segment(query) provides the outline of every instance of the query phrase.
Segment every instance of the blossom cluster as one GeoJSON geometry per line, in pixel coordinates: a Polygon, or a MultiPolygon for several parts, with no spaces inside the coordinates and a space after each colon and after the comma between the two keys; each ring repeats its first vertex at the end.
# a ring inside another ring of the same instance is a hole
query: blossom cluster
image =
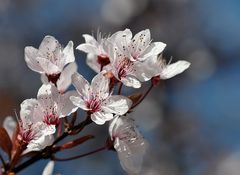
{"type": "MultiPolygon", "coordinates": [[[[77,65],[75,61],[74,48],[72,40],[63,48],[61,44],[52,36],[46,36],[41,43],[38,49],[31,46],[25,47],[25,60],[29,68],[37,73],[41,74],[42,85],[39,89],[36,98],[26,99],[21,103],[20,115],[16,124],[9,117],[4,125],[5,129],[14,140],[10,161],[13,166],[9,171],[17,164],[16,156],[24,155],[34,151],[37,152],[49,147],[53,147],[64,122],[64,125],[70,116],[76,115],[78,110],[83,110],[87,115],[88,120],[98,125],[108,125],[109,129],[109,137],[106,148],[117,151],[120,162],[124,170],[130,174],[137,174],[140,170],[143,157],[147,145],[145,140],[129,115],[133,110],[144,98],[143,94],[136,98],[121,94],[122,86],[133,88],[140,88],[144,82],[150,81],[151,87],[156,86],[159,81],[171,78],[176,75],[181,73],[190,66],[189,62],[182,60],[172,64],[167,64],[161,55],[167,45],[161,42],[152,42],[150,32],[148,29],[141,31],[134,36],[128,28],[103,38],[99,33],[96,40],[92,35],[84,34],[85,43],[78,45],[76,49],[87,53],[86,63],[97,73],[90,83],[77,71],[77,65]],[[68,90],[71,85],[75,86],[75,90],[68,90]]],[[[76,129],[76,124],[71,127],[76,129]]],[[[67,131],[72,131],[70,126],[67,131]]]]}

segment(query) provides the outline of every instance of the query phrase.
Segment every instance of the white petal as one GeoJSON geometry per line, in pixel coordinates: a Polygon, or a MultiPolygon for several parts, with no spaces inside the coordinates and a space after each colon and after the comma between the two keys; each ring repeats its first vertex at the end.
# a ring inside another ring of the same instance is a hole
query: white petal
{"type": "Polygon", "coordinates": [[[91,90],[90,86],[88,82],[83,76],[78,73],[74,73],[72,76],[72,82],[77,91],[81,97],[86,98],[88,99],[91,92],[91,90]]]}
{"type": "Polygon", "coordinates": [[[14,131],[16,127],[17,123],[13,118],[12,116],[8,116],[4,119],[3,124],[3,126],[6,130],[8,134],[10,137],[11,138],[12,138],[14,131]]]}
{"type": "Polygon", "coordinates": [[[164,50],[166,46],[166,44],[161,42],[153,42],[155,43],[151,43],[151,44],[141,55],[139,59],[139,61],[142,61],[148,58],[148,57],[155,56],[159,55],[164,50]]]}
{"type": "Polygon", "coordinates": [[[36,107],[37,106],[39,105],[37,100],[35,99],[28,99],[24,100],[21,104],[20,117],[23,124],[23,127],[27,127],[33,123],[35,123],[42,120],[42,114],[41,112],[37,112],[35,111],[36,107]]]}
{"type": "Polygon", "coordinates": [[[89,44],[83,43],[85,44],[81,44],[75,49],[77,49],[86,53],[91,53],[97,55],[98,55],[98,48],[97,47],[90,44],[89,44]]]}
{"type": "Polygon", "coordinates": [[[181,60],[182,61],[179,61],[175,63],[168,65],[166,65],[166,66],[162,71],[160,75],[160,78],[163,79],[168,79],[174,77],[176,75],[181,73],[188,68],[189,68],[190,64],[189,62],[181,60]]]}
{"type": "Polygon", "coordinates": [[[82,35],[84,38],[86,43],[93,44],[91,45],[97,46],[98,44],[95,38],[92,36],[88,34],[84,34],[82,35]]]}
{"type": "Polygon", "coordinates": [[[106,99],[102,105],[102,109],[107,113],[113,113],[118,115],[122,115],[126,113],[128,111],[132,104],[132,102],[129,98],[119,95],[113,95],[106,99]]]}
{"type": "Polygon", "coordinates": [[[65,57],[61,59],[64,59],[64,65],[65,65],[67,64],[75,61],[75,58],[73,48],[73,43],[74,42],[70,41],[69,42],[65,48],[63,50],[63,57],[65,57]]]}
{"type": "Polygon", "coordinates": [[[32,140],[28,145],[26,150],[25,150],[23,154],[25,154],[32,151],[39,151],[43,149],[47,146],[51,145],[52,144],[54,140],[54,136],[52,135],[44,136],[43,134],[42,136],[36,139],[37,140],[32,140]]]}
{"type": "Polygon", "coordinates": [[[61,70],[58,66],[54,64],[49,60],[45,58],[37,57],[36,59],[39,63],[46,74],[50,75],[53,74],[57,74],[61,72],[61,70]]]}
{"type": "Polygon", "coordinates": [[[38,56],[38,50],[35,48],[30,46],[26,46],[28,47],[25,47],[25,60],[29,68],[34,71],[41,73],[45,72],[44,71],[39,63],[36,59],[38,56]]]}
{"type": "Polygon", "coordinates": [[[45,74],[41,74],[41,80],[43,84],[48,84],[49,82],[47,76],[45,74]]]}
{"type": "Polygon", "coordinates": [[[54,161],[49,161],[47,165],[45,167],[43,171],[42,175],[53,175],[54,167],[54,161]]]}
{"type": "Polygon", "coordinates": [[[39,51],[46,56],[48,52],[49,53],[52,53],[58,51],[58,53],[61,49],[61,46],[57,40],[52,36],[45,36],[41,43],[39,47],[39,51]]]}
{"type": "Polygon", "coordinates": [[[108,129],[109,133],[109,134],[112,140],[113,140],[113,136],[115,135],[115,128],[118,122],[118,120],[119,116],[117,116],[119,115],[115,116],[113,120],[110,121],[109,130],[108,129]]]}
{"type": "Polygon", "coordinates": [[[76,96],[78,95],[76,91],[69,91],[65,93],[66,94],[61,95],[58,101],[56,101],[57,105],[57,108],[60,119],[62,117],[68,116],[72,113],[76,111],[78,107],[75,106],[70,99],[70,96],[76,96]]]}
{"type": "Polygon", "coordinates": [[[73,63],[71,63],[64,68],[57,82],[57,87],[60,92],[66,92],[64,91],[68,89],[67,88],[71,85],[72,82],[71,77],[76,71],[77,73],[77,65],[74,61],[73,63]]]}
{"type": "Polygon", "coordinates": [[[99,73],[100,71],[101,66],[100,65],[97,61],[97,56],[93,54],[89,53],[88,55],[87,53],[87,57],[86,62],[88,66],[96,72],[99,73]]]}
{"type": "Polygon", "coordinates": [[[117,149],[122,151],[118,151],[118,155],[120,162],[120,163],[122,167],[127,173],[132,175],[136,175],[140,173],[143,160],[143,157],[145,153],[145,146],[141,146],[144,148],[139,148],[138,151],[139,149],[138,153],[131,153],[132,150],[128,147],[128,145],[121,141],[120,141],[119,145],[117,149]]]}
{"type": "Polygon", "coordinates": [[[37,95],[37,99],[39,103],[45,112],[50,113],[51,113],[53,109],[55,104],[54,105],[54,101],[58,100],[60,94],[54,85],[50,84],[43,84],[40,88],[37,95]]]}
{"type": "Polygon", "coordinates": [[[104,99],[108,96],[109,92],[109,80],[110,82],[109,78],[105,77],[104,75],[105,71],[101,71],[103,72],[99,73],[93,78],[91,83],[92,91],[96,96],[97,94],[100,99],[104,99]]]}
{"type": "Polygon", "coordinates": [[[86,105],[85,102],[81,97],[77,96],[70,96],[70,99],[74,105],[84,110],[89,110],[86,105]]]}
{"type": "Polygon", "coordinates": [[[107,121],[111,120],[113,118],[113,114],[109,113],[100,112],[96,112],[92,114],[91,113],[91,117],[92,121],[99,125],[102,125],[107,121]]]}
{"type": "Polygon", "coordinates": [[[141,85],[140,81],[135,78],[136,77],[131,76],[127,76],[127,77],[121,79],[121,82],[126,86],[136,88],[140,88],[141,86],[141,85]]]}

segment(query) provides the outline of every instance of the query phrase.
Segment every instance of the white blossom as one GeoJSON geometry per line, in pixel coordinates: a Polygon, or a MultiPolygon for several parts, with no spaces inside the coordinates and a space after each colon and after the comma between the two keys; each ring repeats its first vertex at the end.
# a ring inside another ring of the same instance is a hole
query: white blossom
{"type": "MultiPolygon", "coordinates": [[[[62,93],[66,91],[71,84],[72,84],[71,77],[76,71],[77,73],[77,65],[74,61],[73,63],[68,64],[63,70],[60,75],[59,78],[58,78],[56,83],[58,91],[62,93]]],[[[44,74],[42,74],[41,77],[42,83],[47,84],[49,83],[48,77],[44,74]]]]}
{"type": "Polygon", "coordinates": [[[86,53],[87,53],[87,59],[86,61],[89,67],[93,69],[97,73],[101,71],[101,67],[105,66],[105,65],[109,64],[109,56],[107,52],[108,42],[108,36],[107,38],[103,38],[101,35],[101,33],[98,33],[97,38],[96,40],[93,36],[86,34],[83,35],[83,36],[85,40],[85,43],[81,44],[77,47],[77,49],[86,53]]]}
{"type": "Polygon", "coordinates": [[[144,154],[145,154],[147,145],[146,141],[142,137],[132,119],[128,118],[124,116],[120,117],[118,116],[113,120],[111,122],[109,128],[109,133],[111,138],[114,143],[114,147],[118,154],[118,155],[121,165],[126,172],[130,175],[134,175],[139,173],[140,172],[144,154]]]}
{"type": "Polygon", "coordinates": [[[68,91],[67,93],[63,94],[59,93],[55,86],[51,84],[46,84],[48,85],[43,84],[45,85],[42,85],[38,92],[37,99],[28,99],[24,101],[21,105],[21,114],[20,112],[21,117],[30,118],[31,118],[31,122],[36,123],[40,122],[45,135],[50,135],[54,133],[55,133],[56,127],[59,123],[60,118],[65,117],[74,112],[77,110],[77,107],[73,105],[69,98],[71,96],[76,94],[76,91],[68,91]]]}
{"type": "Polygon", "coordinates": [[[52,36],[46,36],[41,43],[39,47],[39,49],[33,48],[35,47],[29,46],[25,47],[25,60],[29,68],[39,73],[54,76],[56,76],[61,73],[64,67],[68,64],[75,61],[75,59],[73,49],[73,43],[71,40],[67,45],[67,46],[63,49],[58,41],[52,36]]]}
{"type": "Polygon", "coordinates": [[[190,64],[189,62],[184,60],[180,60],[174,63],[170,64],[170,61],[167,65],[166,62],[162,57],[162,55],[158,56],[160,57],[155,57],[146,61],[146,65],[149,65],[147,66],[139,66],[138,77],[140,81],[147,81],[153,77],[158,76],[163,80],[171,78],[181,73],[187,69],[189,68],[190,64]]]}
{"type": "Polygon", "coordinates": [[[70,97],[70,98],[74,105],[87,111],[91,113],[91,119],[97,124],[101,125],[110,120],[113,119],[114,115],[112,114],[122,115],[126,113],[129,109],[131,107],[132,101],[126,97],[119,95],[111,95],[111,93],[109,93],[109,79],[103,75],[104,73],[105,72],[101,72],[94,77],[90,85],[88,81],[81,75],[77,73],[73,74],[72,79],[73,84],[77,90],[77,91],[79,95],[70,97]]]}
{"type": "Polygon", "coordinates": [[[130,30],[126,29],[127,30],[116,32],[118,33],[113,34],[109,41],[109,46],[108,52],[110,56],[110,65],[106,67],[106,70],[111,71],[115,77],[117,79],[127,86],[135,88],[141,88],[141,82],[147,81],[142,78],[142,70],[149,66],[147,60],[155,58],[159,54],[164,50],[166,44],[159,42],[155,42],[151,43],[150,32],[148,29],[142,31],[138,33],[132,38],[132,34],[130,30]]]}

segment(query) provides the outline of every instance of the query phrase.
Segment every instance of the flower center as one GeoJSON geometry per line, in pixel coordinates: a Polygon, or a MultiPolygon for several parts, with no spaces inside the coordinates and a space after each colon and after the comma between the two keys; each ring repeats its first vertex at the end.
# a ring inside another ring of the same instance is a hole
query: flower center
{"type": "Polygon", "coordinates": [[[86,102],[87,109],[88,108],[91,113],[98,112],[101,110],[101,101],[100,100],[96,98],[93,98],[89,100],[86,102]]]}
{"type": "Polygon", "coordinates": [[[103,67],[109,64],[110,62],[109,57],[105,55],[101,54],[102,55],[98,55],[97,58],[97,62],[103,67]]]}
{"type": "Polygon", "coordinates": [[[53,83],[55,86],[57,82],[61,74],[62,73],[59,73],[57,74],[46,75],[48,79],[48,81],[53,83]]]}
{"type": "Polygon", "coordinates": [[[43,121],[45,124],[50,125],[58,125],[60,121],[58,116],[54,114],[48,114],[44,116],[43,121]]]}
{"type": "Polygon", "coordinates": [[[34,139],[35,135],[35,134],[32,129],[30,125],[29,129],[26,129],[20,128],[20,130],[18,134],[18,137],[17,137],[19,141],[21,141],[27,144],[32,140],[34,139]]]}
{"type": "Polygon", "coordinates": [[[133,72],[133,65],[134,63],[127,58],[125,58],[119,62],[117,66],[118,74],[118,78],[120,79],[125,77],[129,74],[133,72]]]}

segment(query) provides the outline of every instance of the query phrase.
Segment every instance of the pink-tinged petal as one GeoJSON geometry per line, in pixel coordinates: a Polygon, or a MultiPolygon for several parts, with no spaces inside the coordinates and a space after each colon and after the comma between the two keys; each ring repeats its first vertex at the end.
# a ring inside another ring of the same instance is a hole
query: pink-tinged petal
{"type": "Polygon", "coordinates": [[[34,71],[41,73],[45,72],[44,71],[40,64],[36,59],[38,56],[38,50],[35,48],[30,46],[26,46],[28,47],[25,47],[25,60],[29,68],[34,71]]]}
{"type": "Polygon", "coordinates": [[[81,97],[77,96],[70,96],[70,99],[74,105],[84,110],[88,111],[89,109],[87,107],[85,102],[81,97]]]}
{"type": "Polygon", "coordinates": [[[12,116],[8,116],[4,119],[3,124],[3,126],[6,130],[8,134],[10,137],[11,138],[12,138],[14,131],[16,127],[17,123],[13,118],[12,116]]]}
{"type": "Polygon", "coordinates": [[[40,106],[41,106],[45,113],[51,113],[54,108],[54,101],[56,101],[58,99],[59,93],[56,88],[56,87],[51,84],[43,84],[38,91],[37,98],[38,101],[40,106]]]}
{"type": "Polygon", "coordinates": [[[91,84],[92,90],[92,92],[96,95],[101,99],[106,99],[109,94],[109,80],[110,82],[109,78],[105,77],[104,75],[105,71],[101,71],[103,72],[97,74],[92,80],[91,84]]]}
{"type": "Polygon", "coordinates": [[[174,76],[179,74],[181,73],[188,68],[189,68],[190,64],[189,62],[183,60],[179,60],[181,61],[178,61],[175,63],[168,65],[166,65],[165,69],[164,67],[160,75],[160,78],[163,79],[168,79],[174,77],[174,76]]]}
{"type": "Polygon", "coordinates": [[[97,61],[97,55],[95,55],[90,53],[86,55],[88,56],[87,57],[86,62],[88,66],[96,72],[99,73],[100,71],[101,66],[100,65],[97,61]]]}
{"type": "Polygon", "coordinates": [[[54,169],[54,161],[49,161],[47,165],[45,167],[43,171],[42,175],[53,175],[54,169]]]}
{"type": "Polygon", "coordinates": [[[149,58],[150,57],[160,55],[158,54],[162,53],[166,46],[166,44],[161,42],[153,42],[155,43],[150,43],[152,44],[148,47],[147,48],[140,56],[138,59],[139,61],[143,61],[149,58]]]}
{"type": "Polygon", "coordinates": [[[119,116],[117,116],[119,115],[115,116],[113,120],[110,121],[109,130],[108,129],[109,133],[109,134],[112,140],[113,140],[115,134],[116,128],[119,122],[118,121],[119,116]]]}
{"type": "Polygon", "coordinates": [[[126,86],[136,88],[140,88],[141,86],[141,84],[139,80],[132,76],[128,76],[126,77],[121,79],[121,82],[126,86]]]}
{"type": "Polygon", "coordinates": [[[91,117],[92,121],[99,125],[103,125],[106,121],[109,121],[113,119],[113,114],[109,113],[100,112],[96,112],[92,114],[91,113],[91,117]]]}
{"type": "Polygon", "coordinates": [[[32,151],[39,151],[43,149],[47,146],[48,146],[52,144],[54,140],[54,136],[52,135],[45,136],[43,135],[33,140],[28,144],[27,149],[22,153],[25,154],[32,151]]]}
{"type": "Polygon", "coordinates": [[[36,60],[38,61],[45,73],[49,75],[53,74],[57,74],[61,72],[61,70],[58,66],[54,64],[48,59],[43,58],[41,57],[37,57],[36,60]]]}
{"type": "Polygon", "coordinates": [[[111,96],[104,101],[102,105],[102,110],[107,113],[113,113],[118,115],[122,115],[126,113],[128,111],[132,104],[132,102],[129,98],[119,95],[114,95],[112,96],[111,96]]]}
{"type": "Polygon", "coordinates": [[[98,55],[98,48],[97,47],[90,44],[89,44],[83,43],[85,44],[81,44],[75,49],[77,49],[86,53],[91,53],[97,55],[98,55]]]}
{"type": "Polygon", "coordinates": [[[38,121],[41,121],[42,117],[41,119],[42,114],[41,111],[38,113],[35,112],[36,107],[39,105],[37,100],[35,99],[28,99],[24,100],[21,104],[20,117],[24,128],[29,126],[30,125],[34,122],[34,123],[38,121]]]}
{"type": "Polygon", "coordinates": [[[57,82],[57,86],[59,91],[62,92],[63,92],[70,86],[72,82],[71,77],[76,71],[77,73],[77,65],[74,61],[73,63],[71,63],[64,68],[57,82]]]}
{"type": "Polygon", "coordinates": [[[145,29],[147,30],[143,30],[139,32],[134,36],[133,41],[135,40],[136,44],[136,46],[141,47],[145,47],[149,44],[151,40],[151,36],[150,31],[149,29],[145,29]]]}
{"type": "Polygon", "coordinates": [[[121,165],[124,170],[129,174],[139,174],[141,170],[143,159],[143,157],[145,153],[145,147],[143,144],[142,146],[140,145],[137,153],[132,153],[132,149],[124,142],[120,140],[119,143],[119,145],[115,149],[119,151],[117,151],[120,162],[121,165]]]}
{"type": "Polygon", "coordinates": [[[74,45],[72,41],[69,41],[69,42],[65,48],[63,50],[63,57],[62,59],[64,60],[64,64],[63,66],[67,64],[75,61],[75,58],[73,49],[73,45],[74,45]]]}
{"type": "Polygon", "coordinates": [[[50,53],[50,54],[54,52],[56,53],[54,54],[60,54],[55,52],[60,52],[61,48],[61,46],[57,40],[52,36],[45,36],[41,43],[39,47],[39,51],[45,56],[48,54],[46,53],[50,53]]]}
{"type": "Polygon", "coordinates": [[[72,83],[81,97],[84,98],[85,98],[89,99],[90,93],[91,95],[91,90],[90,86],[88,82],[83,76],[78,73],[74,73],[72,76],[72,83]]]}
{"type": "Polygon", "coordinates": [[[97,46],[98,44],[95,38],[92,36],[88,34],[84,34],[82,35],[84,38],[86,43],[93,44],[91,45],[97,46]]]}
{"type": "Polygon", "coordinates": [[[57,105],[57,108],[60,119],[62,117],[64,117],[68,116],[72,113],[76,111],[78,107],[75,106],[70,99],[71,96],[76,96],[78,95],[76,91],[69,91],[59,97],[59,100],[56,101],[57,105]]]}

